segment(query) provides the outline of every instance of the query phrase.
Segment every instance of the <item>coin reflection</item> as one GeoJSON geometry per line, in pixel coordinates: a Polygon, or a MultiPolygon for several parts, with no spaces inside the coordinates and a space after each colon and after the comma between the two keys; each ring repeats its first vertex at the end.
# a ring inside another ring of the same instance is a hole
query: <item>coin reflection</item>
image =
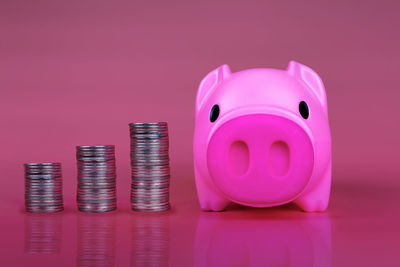
{"type": "Polygon", "coordinates": [[[77,262],[77,266],[115,266],[115,252],[116,238],[115,233],[116,223],[114,214],[79,214],[77,224],[78,230],[77,262]]]}
{"type": "Polygon", "coordinates": [[[328,214],[302,214],[294,218],[293,217],[278,218],[248,215],[240,216],[233,213],[202,213],[199,218],[196,234],[194,257],[195,266],[331,266],[331,233],[330,220],[328,214]]]}
{"type": "Polygon", "coordinates": [[[144,213],[142,214],[137,214],[132,220],[132,243],[131,266],[168,266],[169,258],[169,241],[170,243],[169,217],[157,214],[144,213]]]}
{"type": "Polygon", "coordinates": [[[59,253],[61,250],[62,228],[62,221],[61,214],[25,214],[25,242],[24,249],[25,253],[51,254],[55,253],[59,253]]]}

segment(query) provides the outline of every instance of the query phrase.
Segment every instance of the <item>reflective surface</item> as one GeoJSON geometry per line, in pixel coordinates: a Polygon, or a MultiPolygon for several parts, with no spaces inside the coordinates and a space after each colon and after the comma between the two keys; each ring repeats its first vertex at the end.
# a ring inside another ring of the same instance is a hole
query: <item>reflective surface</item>
{"type": "Polygon", "coordinates": [[[299,263],[321,262],[335,266],[400,266],[400,203],[399,124],[400,74],[399,1],[243,1],[111,1],[99,0],[77,1],[54,1],[2,0],[0,6],[0,123],[0,266],[57,266],[101,265],[129,266],[152,265],[185,266],[228,263],[235,265],[293,265],[299,263]],[[252,209],[233,206],[230,211],[216,214],[200,212],[195,192],[192,156],[195,94],[202,77],[213,68],[225,63],[230,64],[232,71],[263,67],[283,69],[290,60],[296,60],[310,66],[320,74],[327,90],[333,145],[333,187],[330,205],[326,214],[305,214],[291,206],[267,209],[252,209]],[[130,171],[128,122],[166,120],[170,126],[171,186],[171,211],[162,214],[136,213],[129,209],[130,171]],[[83,214],[76,211],[76,144],[116,144],[118,211],[108,214],[83,214]],[[62,162],[65,211],[54,215],[31,215],[23,212],[24,196],[23,163],[57,161],[62,162]]]}
{"type": "Polygon", "coordinates": [[[234,205],[224,212],[201,212],[198,206],[194,188],[181,183],[176,184],[172,200],[173,207],[171,211],[159,213],[134,212],[129,209],[129,203],[120,203],[118,211],[102,214],[89,214],[76,211],[71,198],[65,211],[57,214],[28,214],[23,211],[23,207],[17,203],[2,200],[2,218],[1,223],[2,235],[1,266],[200,266],[383,266],[398,266],[400,262],[399,254],[400,216],[398,205],[400,199],[398,183],[380,185],[367,180],[363,184],[349,183],[336,183],[333,188],[331,205],[326,213],[303,213],[295,206],[290,204],[282,207],[263,209],[250,208],[234,205]]]}

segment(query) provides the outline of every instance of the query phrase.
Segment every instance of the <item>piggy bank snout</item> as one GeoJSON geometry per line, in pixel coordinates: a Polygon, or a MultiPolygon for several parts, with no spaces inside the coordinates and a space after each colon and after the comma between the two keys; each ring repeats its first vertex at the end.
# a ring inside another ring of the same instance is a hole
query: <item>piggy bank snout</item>
{"type": "Polygon", "coordinates": [[[314,152],[311,140],[305,130],[298,124],[290,119],[275,115],[265,114],[250,114],[236,117],[225,122],[216,129],[210,140],[207,151],[207,162],[211,177],[219,188],[229,199],[242,204],[256,206],[263,206],[281,204],[291,201],[299,195],[307,185],[313,171],[314,159],[314,152]]]}

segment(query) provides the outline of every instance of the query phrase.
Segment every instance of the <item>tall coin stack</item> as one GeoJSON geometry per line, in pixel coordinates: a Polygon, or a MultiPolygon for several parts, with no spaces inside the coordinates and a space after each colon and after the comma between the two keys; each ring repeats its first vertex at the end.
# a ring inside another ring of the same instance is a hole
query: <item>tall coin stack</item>
{"type": "Polygon", "coordinates": [[[169,198],[170,170],[169,163],[169,150],[168,127],[167,122],[158,122],[156,123],[133,123],[129,124],[130,128],[131,146],[131,165],[132,171],[131,198],[131,206],[132,210],[141,211],[164,211],[170,209],[169,198]]]}
{"type": "Polygon", "coordinates": [[[28,163],[24,164],[25,170],[25,201],[26,211],[31,212],[57,212],[63,210],[62,181],[61,163],[28,163]]]}
{"type": "Polygon", "coordinates": [[[76,154],[78,165],[78,180],[77,201],[79,211],[88,212],[104,212],[111,211],[116,209],[116,176],[115,153],[115,147],[112,145],[101,145],[97,146],[77,146],[77,154],[76,154]]]}

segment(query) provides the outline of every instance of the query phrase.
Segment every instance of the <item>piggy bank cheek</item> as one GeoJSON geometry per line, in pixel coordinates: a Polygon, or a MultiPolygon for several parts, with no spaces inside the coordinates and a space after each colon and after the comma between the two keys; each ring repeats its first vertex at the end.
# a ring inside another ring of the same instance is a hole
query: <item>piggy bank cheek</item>
{"type": "Polygon", "coordinates": [[[211,138],[207,150],[207,164],[212,179],[224,194],[232,201],[247,205],[260,206],[270,206],[285,203],[293,200],[302,192],[309,181],[313,170],[314,160],[314,150],[310,139],[306,132],[296,123],[286,118],[269,114],[251,114],[237,117],[230,120],[218,127],[211,138]]]}

